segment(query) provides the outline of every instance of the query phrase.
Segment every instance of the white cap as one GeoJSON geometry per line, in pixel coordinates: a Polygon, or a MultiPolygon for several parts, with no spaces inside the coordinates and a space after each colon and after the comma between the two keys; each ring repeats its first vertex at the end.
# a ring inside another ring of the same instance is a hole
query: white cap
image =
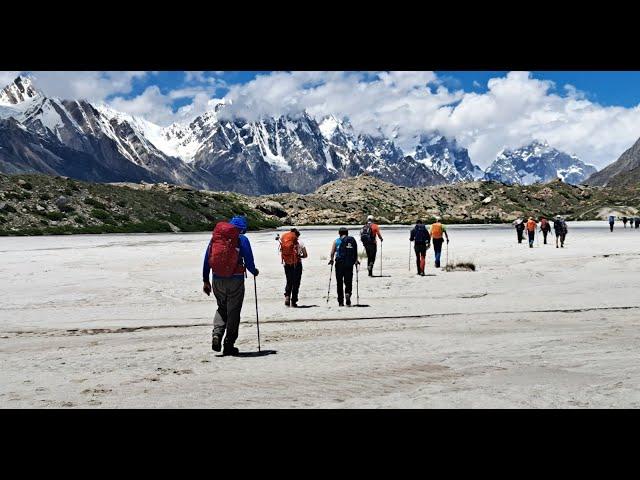
{"type": "Polygon", "coordinates": [[[372,215],[368,215],[367,220],[374,220],[374,217],[372,215]]]}
{"type": "Polygon", "coordinates": [[[441,217],[440,216],[436,216],[435,219],[436,221],[440,221],[441,219],[441,217]]]}

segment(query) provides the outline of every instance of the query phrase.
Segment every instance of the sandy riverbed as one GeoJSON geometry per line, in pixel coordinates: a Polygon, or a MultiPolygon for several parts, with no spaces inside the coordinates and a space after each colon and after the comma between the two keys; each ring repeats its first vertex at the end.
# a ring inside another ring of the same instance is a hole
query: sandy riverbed
{"type": "Polygon", "coordinates": [[[360,299],[365,308],[338,308],[333,285],[329,305],[325,299],[329,274],[326,259],[336,228],[301,230],[311,257],[305,263],[300,304],[310,308],[286,309],[282,303],[283,277],[273,232],[249,233],[260,272],[258,279],[262,348],[268,354],[256,357],[257,348],[253,281],[249,278],[238,347],[249,356],[220,358],[210,348],[210,325],[216,301],[201,292],[201,261],[209,234],[124,235],[0,238],[0,363],[0,407],[412,407],[639,407],[640,398],[640,230],[618,228],[611,234],[605,222],[571,224],[565,250],[541,244],[532,250],[515,242],[515,233],[510,226],[450,226],[449,260],[474,261],[477,272],[444,272],[429,266],[427,272],[436,276],[419,277],[409,270],[408,228],[383,228],[383,278],[359,277],[360,299]]]}

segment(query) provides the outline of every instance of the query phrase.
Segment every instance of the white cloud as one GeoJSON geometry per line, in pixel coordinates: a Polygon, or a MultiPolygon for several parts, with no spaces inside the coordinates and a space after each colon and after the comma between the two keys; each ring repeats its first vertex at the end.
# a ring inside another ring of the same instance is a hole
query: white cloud
{"type": "Polygon", "coordinates": [[[132,90],[134,80],[146,77],[150,72],[115,71],[111,72],[89,71],[35,71],[29,73],[34,79],[35,86],[49,96],[67,99],[84,99],[92,101],[102,101],[113,95],[129,94],[132,90]]]}
{"type": "Polygon", "coordinates": [[[551,81],[535,79],[527,72],[510,72],[506,76],[490,79],[485,93],[448,90],[434,72],[377,72],[372,76],[362,72],[274,72],[257,78],[243,85],[232,86],[227,96],[233,102],[224,114],[253,120],[265,115],[291,114],[304,110],[317,117],[332,114],[349,117],[355,129],[373,134],[379,129],[388,136],[396,130],[398,145],[410,151],[414,145],[416,136],[423,132],[437,129],[450,136],[456,137],[461,144],[468,147],[473,161],[484,167],[491,163],[502,148],[515,148],[536,139],[545,139],[558,148],[577,155],[585,161],[594,164],[600,168],[612,162],[640,136],[640,108],[607,107],[588,101],[584,94],[570,85],[563,86],[563,94],[557,93],[555,84],[551,81]]]}

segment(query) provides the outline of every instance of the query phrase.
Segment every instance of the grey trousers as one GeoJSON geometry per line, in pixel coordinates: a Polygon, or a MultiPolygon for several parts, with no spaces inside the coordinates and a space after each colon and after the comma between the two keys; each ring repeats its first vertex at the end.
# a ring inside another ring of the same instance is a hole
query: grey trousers
{"type": "Polygon", "coordinates": [[[226,330],[226,336],[224,339],[224,346],[233,346],[238,337],[241,310],[243,303],[245,290],[244,277],[236,278],[213,279],[212,288],[215,297],[217,301],[218,307],[214,319],[213,335],[216,335],[222,338],[226,330]]]}

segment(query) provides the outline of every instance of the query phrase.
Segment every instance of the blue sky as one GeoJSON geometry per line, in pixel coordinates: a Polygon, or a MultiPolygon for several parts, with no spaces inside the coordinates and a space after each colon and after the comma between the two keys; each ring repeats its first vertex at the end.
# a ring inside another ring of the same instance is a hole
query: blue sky
{"type": "MultiPolygon", "coordinates": [[[[640,104],[640,71],[532,71],[532,77],[539,79],[553,81],[556,85],[556,90],[561,90],[566,83],[585,93],[587,99],[605,106],[615,106],[632,107],[640,104]]],[[[486,92],[488,79],[505,76],[507,71],[454,71],[442,72],[435,72],[453,79],[451,86],[457,88],[463,88],[467,91],[486,92]]]]}

